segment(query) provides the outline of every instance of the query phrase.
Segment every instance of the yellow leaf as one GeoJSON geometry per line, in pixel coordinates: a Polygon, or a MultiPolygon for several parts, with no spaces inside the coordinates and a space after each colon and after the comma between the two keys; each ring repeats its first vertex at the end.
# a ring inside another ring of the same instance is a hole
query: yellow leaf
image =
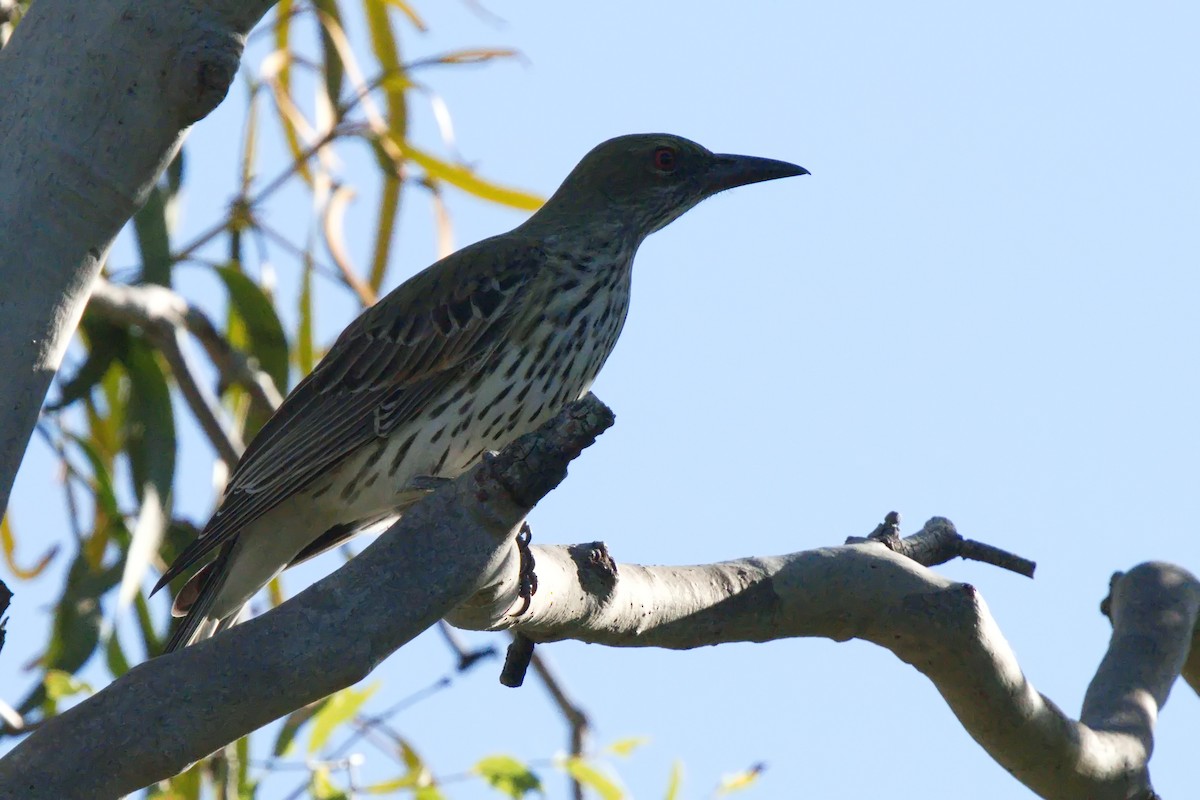
{"type": "Polygon", "coordinates": [[[682,765],[680,761],[675,761],[672,768],[667,789],[666,800],[678,800],[679,793],[682,781],[682,765]]]}
{"type": "Polygon", "coordinates": [[[338,726],[352,718],[362,706],[378,688],[378,683],[360,691],[350,688],[338,692],[327,699],[320,710],[314,715],[313,724],[309,742],[309,753],[313,754],[319,751],[338,726]]]}
{"type": "Polygon", "coordinates": [[[522,210],[534,211],[544,203],[543,199],[534,194],[501,186],[481,178],[469,168],[447,162],[417,148],[406,142],[393,141],[402,156],[420,165],[432,178],[444,181],[481,198],[522,210]]]}
{"type": "Polygon", "coordinates": [[[300,137],[295,126],[296,121],[293,117],[294,106],[291,102],[291,68],[290,33],[291,24],[294,14],[294,0],[280,0],[276,8],[274,33],[276,50],[264,60],[264,67],[269,63],[273,69],[263,71],[268,74],[275,73],[268,81],[280,111],[280,122],[284,132],[288,147],[297,162],[297,169],[306,183],[312,184],[312,177],[305,160],[300,157],[302,152],[300,137]]]}
{"type": "Polygon", "coordinates": [[[758,779],[766,768],[765,764],[759,763],[746,770],[723,777],[716,791],[719,796],[746,789],[758,779]]]}
{"type": "Polygon", "coordinates": [[[58,545],[51,546],[46,552],[32,567],[22,568],[17,564],[15,556],[16,544],[15,537],[12,531],[8,516],[4,515],[0,520],[0,549],[2,549],[5,563],[12,574],[19,580],[31,580],[43,572],[58,551],[58,545]]]}
{"type": "Polygon", "coordinates": [[[83,693],[92,694],[94,690],[88,683],[79,680],[66,671],[55,669],[48,669],[45,674],[43,680],[47,696],[55,701],[83,693]]]}
{"type": "Polygon", "coordinates": [[[619,786],[593,766],[580,757],[572,756],[565,759],[562,763],[567,772],[579,783],[594,790],[605,800],[622,800],[625,795],[619,786]]]}
{"type": "Polygon", "coordinates": [[[420,32],[428,32],[428,27],[421,17],[415,11],[407,1],[403,0],[384,0],[388,5],[398,10],[407,17],[410,23],[420,32]]]}
{"type": "MultiPolygon", "coordinates": [[[[380,0],[365,0],[364,9],[367,19],[373,52],[385,75],[404,75],[404,70],[400,59],[398,44],[384,3],[380,0]]],[[[385,89],[387,112],[387,125],[391,135],[402,140],[407,134],[407,104],[404,90],[390,86],[385,89]]]]}
{"type": "Polygon", "coordinates": [[[617,741],[609,745],[605,750],[616,755],[623,756],[628,756],[636,749],[648,743],[649,737],[629,737],[617,741]]]}

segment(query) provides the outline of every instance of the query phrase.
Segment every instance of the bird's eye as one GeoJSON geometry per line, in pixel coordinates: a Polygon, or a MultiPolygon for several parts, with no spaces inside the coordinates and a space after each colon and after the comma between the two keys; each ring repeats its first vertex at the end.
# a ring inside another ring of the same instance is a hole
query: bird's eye
{"type": "Polygon", "coordinates": [[[653,160],[655,168],[663,172],[671,172],[675,170],[676,166],[676,152],[674,148],[664,146],[656,149],[653,155],[653,160]]]}

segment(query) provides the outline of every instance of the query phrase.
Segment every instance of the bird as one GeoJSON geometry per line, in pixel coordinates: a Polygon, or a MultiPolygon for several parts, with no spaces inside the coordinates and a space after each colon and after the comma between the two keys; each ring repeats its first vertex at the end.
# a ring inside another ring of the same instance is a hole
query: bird
{"type": "Polygon", "coordinates": [[[215,553],[178,591],[171,612],[182,618],[163,652],[178,650],[236,624],[251,596],[286,568],[336,546],[379,521],[396,517],[428,492],[429,482],[455,478],[488,453],[539,427],[569,403],[585,395],[613,349],[624,324],[630,299],[632,261],[641,242],[705,199],[729,188],[809,173],[803,167],[769,158],[715,153],[690,140],[670,134],[632,134],[606,140],[587,153],[543,206],[513,230],[469,245],[409,278],[350,323],[320,362],[294,388],[248,446],[230,476],[219,505],[197,537],[180,553],[155,586],[154,593],[215,553]]]}

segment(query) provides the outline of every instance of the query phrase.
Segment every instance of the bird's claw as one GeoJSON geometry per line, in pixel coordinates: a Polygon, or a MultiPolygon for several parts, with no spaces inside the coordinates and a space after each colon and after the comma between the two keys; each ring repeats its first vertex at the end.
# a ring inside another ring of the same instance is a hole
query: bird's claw
{"type": "Polygon", "coordinates": [[[520,607],[512,616],[521,616],[529,609],[532,597],[537,592],[538,584],[535,568],[535,560],[530,547],[532,533],[529,524],[524,522],[516,538],[520,559],[520,582],[518,597],[523,601],[520,607]]]}

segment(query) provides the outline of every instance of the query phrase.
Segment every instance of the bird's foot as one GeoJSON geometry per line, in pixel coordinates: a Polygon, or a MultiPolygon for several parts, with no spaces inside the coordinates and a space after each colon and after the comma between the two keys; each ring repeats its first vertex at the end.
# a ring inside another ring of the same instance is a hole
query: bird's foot
{"type": "Polygon", "coordinates": [[[538,584],[535,569],[535,560],[530,547],[532,533],[529,524],[524,522],[516,538],[520,559],[520,583],[518,595],[522,601],[522,605],[513,616],[522,616],[530,606],[532,597],[537,591],[538,584]]]}

